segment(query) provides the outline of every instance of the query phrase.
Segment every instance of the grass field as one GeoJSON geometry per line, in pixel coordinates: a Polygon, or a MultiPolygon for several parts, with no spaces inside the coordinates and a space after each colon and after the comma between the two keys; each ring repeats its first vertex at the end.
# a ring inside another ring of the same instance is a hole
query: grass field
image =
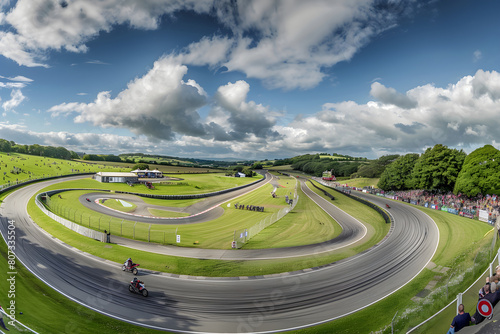
{"type": "Polygon", "coordinates": [[[123,212],[132,212],[136,209],[137,205],[127,202],[126,206],[123,205],[123,202],[120,201],[115,199],[106,199],[104,200],[100,200],[100,203],[105,206],[109,208],[123,212]]]}
{"type": "Polygon", "coordinates": [[[13,182],[58,175],[63,175],[77,173],[95,172],[104,171],[130,171],[121,167],[105,166],[101,164],[91,164],[68,160],[55,159],[51,158],[36,156],[14,153],[0,153],[0,184],[6,184],[13,182]]]}
{"type": "MultiPolygon", "coordinates": [[[[156,164],[148,164],[151,170],[156,169],[161,171],[166,174],[183,174],[214,173],[221,173],[222,171],[221,169],[209,168],[194,167],[178,166],[172,166],[156,164]]],[[[126,171],[131,171],[135,164],[136,163],[116,162],[97,161],[79,160],[74,160],[84,163],[90,164],[94,164],[126,169],[126,171]]]]}
{"type": "Polygon", "coordinates": [[[346,184],[351,187],[354,187],[361,188],[369,186],[376,187],[379,181],[379,178],[356,178],[354,179],[349,179],[343,180],[338,182],[342,184],[346,184]]]}
{"type": "MultiPolygon", "coordinates": [[[[299,200],[294,209],[274,224],[266,228],[244,245],[243,249],[274,248],[296,246],[321,242],[330,240],[339,235],[342,230],[338,224],[332,217],[327,214],[301,191],[299,186],[298,192],[299,196],[299,200]]],[[[291,178],[285,177],[281,177],[280,181],[289,180],[294,183],[296,182],[291,178]]]]}

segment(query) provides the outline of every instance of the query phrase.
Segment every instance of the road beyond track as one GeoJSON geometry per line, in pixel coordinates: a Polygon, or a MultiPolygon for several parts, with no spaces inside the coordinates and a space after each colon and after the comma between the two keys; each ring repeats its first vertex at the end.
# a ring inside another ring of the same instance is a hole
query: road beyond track
{"type": "Polygon", "coordinates": [[[365,194],[359,194],[380,206],[391,203],[391,213],[395,220],[392,232],[381,244],[362,254],[316,270],[278,275],[274,277],[204,278],[183,279],[160,275],[144,275],[140,278],[145,281],[150,294],[147,298],[127,292],[127,284],[132,278],[131,274],[122,272],[119,265],[74,251],[41,232],[26,213],[26,204],[39,187],[46,187],[48,183],[32,185],[18,190],[6,198],[0,209],[2,215],[0,227],[2,235],[6,236],[7,219],[14,219],[16,228],[16,255],[29,270],[55,289],[76,301],[104,314],[142,326],[185,333],[265,333],[305,327],[335,319],[356,311],[387,296],[408,282],[422,270],[433,256],[439,239],[439,233],[435,224],[429,217],[420,211],[404,204],[365,194]],[[370,283],[359,290],[359,277],[369,278],[370,283]]]}

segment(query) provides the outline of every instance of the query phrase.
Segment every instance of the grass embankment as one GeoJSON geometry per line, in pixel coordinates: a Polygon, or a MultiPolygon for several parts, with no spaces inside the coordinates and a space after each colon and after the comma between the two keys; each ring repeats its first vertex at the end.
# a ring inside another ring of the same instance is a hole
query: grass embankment
{"type": "Polygon", "coordinates": [[[7,184],[10,182],[29,180],[31,178],[39,178],[60,175],[79,173],[106,171],[129,171],[129,169],[125,169],[121,167],[110,166],[105,166],[101,164],[90,164],[83,162],[68,160],[57,159],[14,153],[0,153],[0,184],[7,184]]]}
{"type": "Polygon", "coordinates": [[[370,186],[375,187],[376,187],[379,181],[379,178],[356,178],[354,179],[349,179],[338,181],[338,182],[342,184],[346,184],[351,187],[361,188],[370,186]]]}
{"type": "MultiPolygon", "coordinates": [[[[323,242],[333,239],[341,233],[342,229],[338,223],[303,193],[299,186],[298,190],[299,200],[293,211],[290,212],[274,224],[266,228],[244,245],[243,249],[256,249],[286,247],[304,245],[323,242]]],[[[281,176],[279,183],[287,186],[296,182],[293,178],[281,176]]]]}
{"type": "Polygon", "coordinates": [[[148,210],[150,213],[152,215],[156,217],[168,218],[172,218],[185,217],[189,216],[191,214],[181,212],[177,212],[159,209],[148,208],[148,210]]]}
{"type": "MultiPolygon", "coordinates": [[[[115,210],[128,213],[132,212],[138,207],[135,204],[121,200],[115,199],[104,199],[99,202],[104,206],[109,208],[115,210]]],[[[55,196],[53,200],[56,200],[55,196]]],[[[65,195],[64,193],[61,197],[65,195]]]]}

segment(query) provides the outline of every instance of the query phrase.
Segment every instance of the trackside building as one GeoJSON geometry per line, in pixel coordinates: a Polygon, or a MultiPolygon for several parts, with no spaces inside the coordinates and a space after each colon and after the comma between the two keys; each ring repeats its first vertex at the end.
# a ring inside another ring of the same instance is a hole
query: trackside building
{"type": "Polygon", "coordinates": [[[99,172],[95,174],[95,179],[100,182],[105,183],[137,183],[138,181],[138,177],[136,174],[128,172],[99,172]]]}

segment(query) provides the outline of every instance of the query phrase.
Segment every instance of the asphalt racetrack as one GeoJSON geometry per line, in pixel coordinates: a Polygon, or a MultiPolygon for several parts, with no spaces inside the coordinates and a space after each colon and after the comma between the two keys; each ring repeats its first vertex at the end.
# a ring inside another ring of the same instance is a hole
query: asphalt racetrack
{"type": "MultiPolygon", "coordinates": [[[[439,232],[434,222],[424,213],[407,205],[364,194],[358,194],[384,208],[386,202],[391,204],[390,212],[395,221],[392,231],[383,242],[366,252],[323,268],[263,277],[207,278],[202,277],[176,278],[167,275],[143,274],[140,279],[145,281],[150,294],[147,298],[128,292],[128,283],[133,276],[120,270],[121,264],[111,263],[72,249],[44,233],[32,222],[26,211],[26,204],[36,191],[56,181],[48,181],[19,189],[7,197],[0,208],[1,220],[0,229],[5,240],[8,219],[14,220],[16,228],[16,254],[19,260],[39,278],[58,291],[76,301],[104,314],[139,325],[182,333],[259,333],[280,331],[309,326],[335,319],[356,311],[381,299],[395,291],[408,282],[421,271],[434,255],[439,239],[439,232]],[[360,278],[370,281],[359,289],[360,278]]],[[[359,221],[344,222],[358,231],[359,221]]],[[[303,255],[311,254],[311,249],[303,248],[303,255]]],[[[326,211],[329,204],[326,200],[322,205],[326,211]]]]}

